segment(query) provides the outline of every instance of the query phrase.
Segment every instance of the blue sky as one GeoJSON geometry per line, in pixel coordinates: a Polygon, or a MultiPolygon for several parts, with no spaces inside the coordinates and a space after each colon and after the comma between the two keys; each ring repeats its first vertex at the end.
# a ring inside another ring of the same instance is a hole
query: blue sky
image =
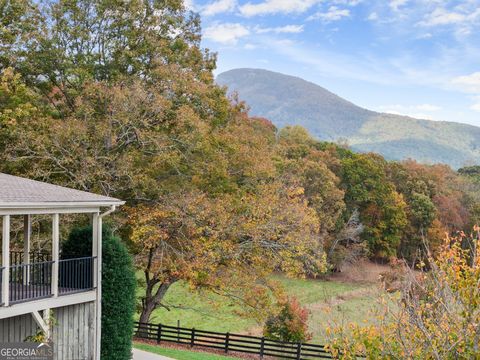
{"type": "Polygon", "coordinates": [[[188,7],[201,14],[204,46],[219,54],[217,73],[239,67],[262,68],[298,76],[318,84],[359,105],[374,110],[409,115],[427,119],[463,122],[480,126],[480,0],[255,0],[186,0],[188,7]]]}

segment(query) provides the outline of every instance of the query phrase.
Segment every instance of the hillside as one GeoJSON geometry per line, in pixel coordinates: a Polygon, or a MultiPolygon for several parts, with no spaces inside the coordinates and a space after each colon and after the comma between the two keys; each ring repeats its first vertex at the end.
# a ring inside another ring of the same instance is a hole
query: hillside
{"type": "Polygon", "coordinates": [[[424,163],[446,163],[455,168],[480,163],[480,128],[465,124],[414,119],[409,117],[376,112],[361,108],[317,85],[299,78],[269,71],[257,69],[235,69],[218,75],[217,82],[228,87],[230,92],[237,91],[241,100],[245,100],[251,110],[251,115],[268,118],[279,128],[289,125],[300,125],[306,128],[318,139],[329,141],[347,140],[349,145],[355,150],[365,152],[373,151],[380,153],[389,159],[398,160],[413,158],[424,163]]]}

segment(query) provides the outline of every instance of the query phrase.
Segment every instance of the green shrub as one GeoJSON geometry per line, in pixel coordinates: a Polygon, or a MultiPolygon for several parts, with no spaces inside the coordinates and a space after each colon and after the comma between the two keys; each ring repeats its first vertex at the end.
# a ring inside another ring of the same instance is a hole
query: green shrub
{"type": "MultiPolygon", "coordinates": [[[[135,308],[135,286],[136,282],[132,259],[125,246],[118,237],[114,236],[112,231],[104,225],[102,247],[103,257],[102,280],[102,325],[101,360],[129,360],[131,356],[133,328],[133,316],[135,308]]],[[[88,226],[73,229],[68,238],[62,245],[62,257],[66,258],[91,256],[92,240],[92,227],[88,226]]]]}

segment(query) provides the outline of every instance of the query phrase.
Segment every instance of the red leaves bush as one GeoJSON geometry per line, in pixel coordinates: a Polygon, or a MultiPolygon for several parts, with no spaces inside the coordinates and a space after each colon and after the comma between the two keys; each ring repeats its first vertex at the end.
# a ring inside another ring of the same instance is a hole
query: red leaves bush
{"type": "Polygon", "coordinates": [[[309,311],[304,307],[302,307],[296,298],[287,298],[279,303],[280,307],[280,311],[275,315],[268,318],[264,327],[264,336],[271,339],[292,342],[305,342],[311,339],[311,335],[308,331],[308,321],[309,311]]]}

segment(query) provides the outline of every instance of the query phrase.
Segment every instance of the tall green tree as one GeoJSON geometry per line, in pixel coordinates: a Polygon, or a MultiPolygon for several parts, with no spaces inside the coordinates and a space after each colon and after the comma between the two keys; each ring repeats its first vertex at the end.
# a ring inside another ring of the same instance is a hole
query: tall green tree
{"type": "Polygon", "coordinates": [[[387,258],[395,255],[400,242],[403,230],[407,224],[405,199],[396,190],[395,186],[388,180],[385,167],[387,162],[382,158],[373,154],[354,154],[342,160],[342,182],[345,189],[345,201],[350,209],[356,208],[360,209],[360,218],[365,227],[362,237],[367,241],[372,257],[387,258]]]}
{"type": "Polygon", "coordinates": [[[337,228],[339,222],[345,209],[344,197],[344,193],[340,187],[340,180],[329,168],[327,164],[328,160],[328,155],[323,151],[318,149],[319,142],[312,138],[305,129],[296,126],[281,129],[278,135],[278,140],[277,151],[279,158],[277,165],[281,173],[283,181],[287,184],[295,184],[303,188],[305,192],[305,196],[309,204],[316,212],[319,219],[320,237],[319,242],[323,244],[328,239],[333,235],[337,228]]]}

